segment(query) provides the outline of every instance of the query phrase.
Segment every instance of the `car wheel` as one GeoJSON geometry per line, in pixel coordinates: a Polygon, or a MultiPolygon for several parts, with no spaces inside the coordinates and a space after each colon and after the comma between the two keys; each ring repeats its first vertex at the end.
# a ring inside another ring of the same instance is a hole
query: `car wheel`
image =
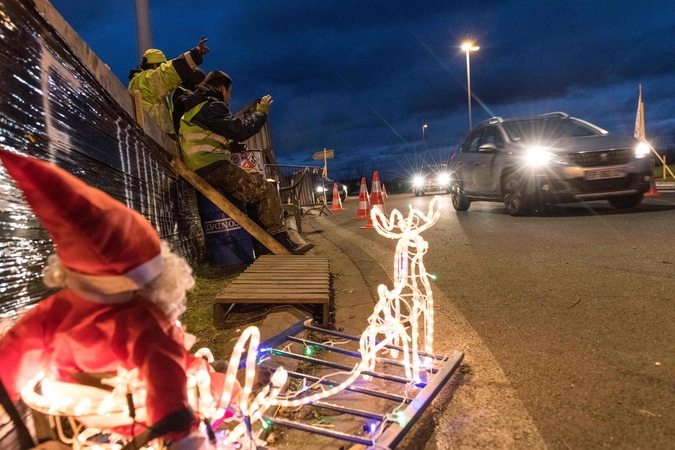
{"type": "Polygon", "coordinates": [[[641,201],[643,197],[643,193],[637,193],[639,194],[634,194],[615,197],[608,199],[609,203],[615,208],[628,209],[636,207],[641,201]]]}
{"type": "Polygon", "coordinates": [[[504,183],[504,203],[510,215],[515,216],[525,215],[528,210],[528,206],[524,197],[522,184],[520,178],[515,174],[508,174],[504,183]]]}
{"type": "Polygon", "coordinates": [[[465,196],[461,187],[458,183],[454,183],[449,190],[451,194],[451,198],[454,209],[458,211],[465,211],[469,209],[471,202],[465,196]]]}

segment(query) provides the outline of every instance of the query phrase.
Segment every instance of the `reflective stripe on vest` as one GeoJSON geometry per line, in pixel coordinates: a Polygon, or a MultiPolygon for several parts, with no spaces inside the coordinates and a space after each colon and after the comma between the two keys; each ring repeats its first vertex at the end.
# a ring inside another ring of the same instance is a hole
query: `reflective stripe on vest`
{"type": "Polygon", "coordinates": [[[200,103],[185,113],[181,119],[179,132],[184,162],[188,168],[194,171],[220,160],[231,160],[230,156],[229,145],[227,139],[209,130],[203,128],[196,124],[191,122],[195,115],[199,113],[207,101],[200,103]]]}

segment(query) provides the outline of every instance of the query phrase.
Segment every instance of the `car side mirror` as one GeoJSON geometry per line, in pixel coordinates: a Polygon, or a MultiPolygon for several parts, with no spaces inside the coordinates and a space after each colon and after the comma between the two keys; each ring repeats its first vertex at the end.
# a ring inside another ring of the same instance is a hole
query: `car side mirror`
{"type": "Polygon", "coordinates": [[[479,146],[478,151],[488,153],[497,151],[497,146],[493,143],[486,143],[479,146]]]}

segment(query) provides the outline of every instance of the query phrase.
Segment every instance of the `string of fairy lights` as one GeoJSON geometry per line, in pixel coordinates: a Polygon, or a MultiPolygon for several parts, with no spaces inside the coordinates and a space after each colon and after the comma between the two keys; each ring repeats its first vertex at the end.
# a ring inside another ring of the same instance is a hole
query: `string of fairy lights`
{"type": "MultiPolygon", "coordinates": [[[[310,384],[303,380],[301,388],[281,395],[288,378],[288,372],[281,366],[275,370],[270,383],[252,396],[257,365],[269,349],[259,349],[261,331],[252,326],[245,329],[234,347],[226,372],[222,398],[216,399],[211,396],[209,372],[204,368],[188,376],[188,389],[190,404],[195,411],[212,422],[225,416],[226,411],[231,413],[227,420],[239,423],[219,440],[216,448],[256,448],[257,438],[251,431],[251,423],[261,422],[264,429],[269,425],[263,420],[263,413],[272,406],[297,407],[331,397],[350,386],[360,378],[369,381],[379,359],[378,354],[386,348],[390,356],[401,363],[410,385],[420,382],[420,374],[431,366],[433,351],[434,315],[433,294],[423,260],[429,244],[419,235],[438,222],[441,210],[439,198],[433,197],[426,214],[410,205],[407,216],[394,209],[388,219],[375,205],[370,212],[374,227],[381,236],[398,241],[394,257],[394,284],[391,290],[384,284],[378,287],[378,300],[359,341],[360,360],[349,372],[341,371],[324,376],[310,384]],[[245,383],[233,398],[237,373],[245,352],[245,383]],[[349,375],[342,382],[333,382],[329,390],[323,387],[323,382],[338,375],[349,375]],[[401,347],[401,352],[391,347],[401,347]]],[[[88,417],[96,416],[112,422],[115,416],[129,418],[128,394],[132,392],[134,405],[145,405],[145,392],[137,370],[127,371],[119,369],[116,377],[103,381],[115,388],[111,391],[91,392],[93,388],[79,387],[76,391],[42,372],[23,389],[22,397],[29,406],[46,414],[76,417],[86,424],[88,417]],[[36,392],[36,385],[41,382],[41,394],[36,392]]],[[[213,357],[209,349],[200,349],[194,354],[213,363],[213,357]]],[[[399,421],[401,411],[395,410],[388,418],[399,421]]],[[[383,430],[371,424],[371,436],[379,433],[383,430]]]]}

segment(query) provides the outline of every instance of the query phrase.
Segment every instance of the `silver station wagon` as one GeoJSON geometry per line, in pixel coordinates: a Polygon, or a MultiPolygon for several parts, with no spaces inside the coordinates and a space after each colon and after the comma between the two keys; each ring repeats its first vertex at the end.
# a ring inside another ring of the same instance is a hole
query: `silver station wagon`
{"type": "Polygon", "coordinates": [[[530,118],[505,120],[497,117],[482,122],[471,131],[452,159],[450,187],[454,209],[465,212],[473,201],[503,201],[511,215],[521,215],[543,210],[544,204],[550,204],[597,200],[608,200],[615,208],[632,208],[638,205],[649,188],[653,176],[649,145],[631,137],[610,135],[607,131],[585,121],[557,112],[530,118]]]}

